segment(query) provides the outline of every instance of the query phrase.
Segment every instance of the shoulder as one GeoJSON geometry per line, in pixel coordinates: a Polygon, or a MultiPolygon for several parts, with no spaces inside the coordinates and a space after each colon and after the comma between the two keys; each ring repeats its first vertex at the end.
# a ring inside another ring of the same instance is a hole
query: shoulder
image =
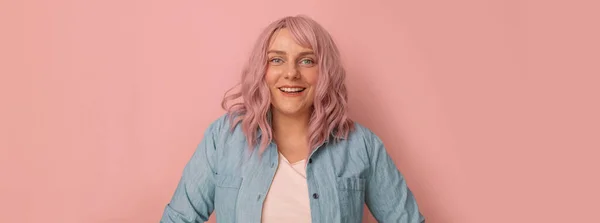
{"type": "Polygon", "coordinates": [[[349,145],[352,149],[350,151],[358,152],[363,155],[367,157],[369,160],[376,156],[385,150],[383,143],[379,136],[370,128],[362,124],[355,121],[354,124],[354,131],[350,132],[347,139],[349,145]]]}
{"type": "Polygon", "coordinates": [[[354,121],[354,131],[349,132],[348,140],[355,142],[357,141],[361,141],[368,145],[372,145],[373,143],[377,143],[381,142],[380,138],[368,127],[358,122],[354,121]]]}
{"type": "Polygon", "coordinates": [[[224,127],[227,127],[229,117],[228,117],[227,113],[223,114],[222,114],[212,121],[210,123],[207,129],[206,128],[207,133],[216,134],[220,132],[224,127]]]}
{"type": "Polygon", "coordinates": [[[204,137],[210,137],[219,148],[233,141],[237,142],[246,140],[245,134],[243,132],[241,126],[241,122],[237,122],[234,127],[233,124],[236,120],[236,116],[232,116],[227,113],[223,113],[212,121],[206,129],[205,132],[204,137]]]}
{"type": "Polygon", "coordinates": [[[240,123],[236,124],[235,129],[230,129],[232,128],[232,124],[236,117],[232,116],[231,116],[227,113],[223,113],[225,114],[222,114],[212,121],[210,123],[206,130],[206,132],[218,136],[225,134],[230,131],[235,131],[239,129],[240,123]]]}

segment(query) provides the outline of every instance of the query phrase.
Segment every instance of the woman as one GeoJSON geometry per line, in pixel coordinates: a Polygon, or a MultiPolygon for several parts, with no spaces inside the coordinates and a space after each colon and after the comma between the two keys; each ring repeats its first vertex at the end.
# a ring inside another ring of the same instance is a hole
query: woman
{"type": "Polygon", "coordinates": [[[373,132],[350,119],[347,114],[347,91],[344,83],[345,75],[337,48],[327,31],[313,20],[304,16],[282,18],[269,25],[259,37],[248,63],[243,71],[240,92],[224,97],[223,106],[228,112],[211,124],[184,171],[170,203],[166,205],[161,223],[205,222],[215,209],[217,222],[265,222],[323,222],[361,222],[365,202],[378,222],[425,222],[415,200],[404,179],[387,153],[381,141],[373,132]],[[242,102],[231,102],[243,98],[242,102]]]}

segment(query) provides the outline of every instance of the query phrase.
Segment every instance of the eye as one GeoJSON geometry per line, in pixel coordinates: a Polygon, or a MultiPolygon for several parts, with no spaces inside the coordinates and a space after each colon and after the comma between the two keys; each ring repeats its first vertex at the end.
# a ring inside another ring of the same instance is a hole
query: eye
{"type": "Polygon", "coordinates": [[[280,64],[278,63],[283,63],[283,60],[280,58],[272,58],[268,61],[271,63],[280,64]]]}
{"type": "Polygon", "coordinates": [[[303,59],[299,62],[303,65],[313,65],[315,63],[314,60],[313,60],[309,58],[304,58],[306,59],[303,59]]]}

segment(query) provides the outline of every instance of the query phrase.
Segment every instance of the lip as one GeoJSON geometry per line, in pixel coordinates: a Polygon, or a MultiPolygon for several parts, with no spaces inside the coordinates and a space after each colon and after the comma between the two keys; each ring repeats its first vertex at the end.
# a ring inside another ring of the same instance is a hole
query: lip
{"type": "Polygon", "coordinates": [[[277,89],[282,88],[305,88],[307,87],[296,85],[283,85],[276,88],[279,88],[277,89]]]}

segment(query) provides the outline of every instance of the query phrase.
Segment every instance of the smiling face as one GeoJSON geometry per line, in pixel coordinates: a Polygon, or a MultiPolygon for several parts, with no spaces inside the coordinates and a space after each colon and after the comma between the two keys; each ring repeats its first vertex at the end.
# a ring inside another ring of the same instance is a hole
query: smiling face
{"type": "Polygon", "coordinates": [[[271,94],[271,103],[273,107],[273,112],[291,116],[303,115],[310,114],[314,98],[314,94],[319,70],[317,63],[317,58],[312,49],[299,45],[287,28],[283,28],[273,34],[267,53],[268,63],[265,79],[271,94]]]}

